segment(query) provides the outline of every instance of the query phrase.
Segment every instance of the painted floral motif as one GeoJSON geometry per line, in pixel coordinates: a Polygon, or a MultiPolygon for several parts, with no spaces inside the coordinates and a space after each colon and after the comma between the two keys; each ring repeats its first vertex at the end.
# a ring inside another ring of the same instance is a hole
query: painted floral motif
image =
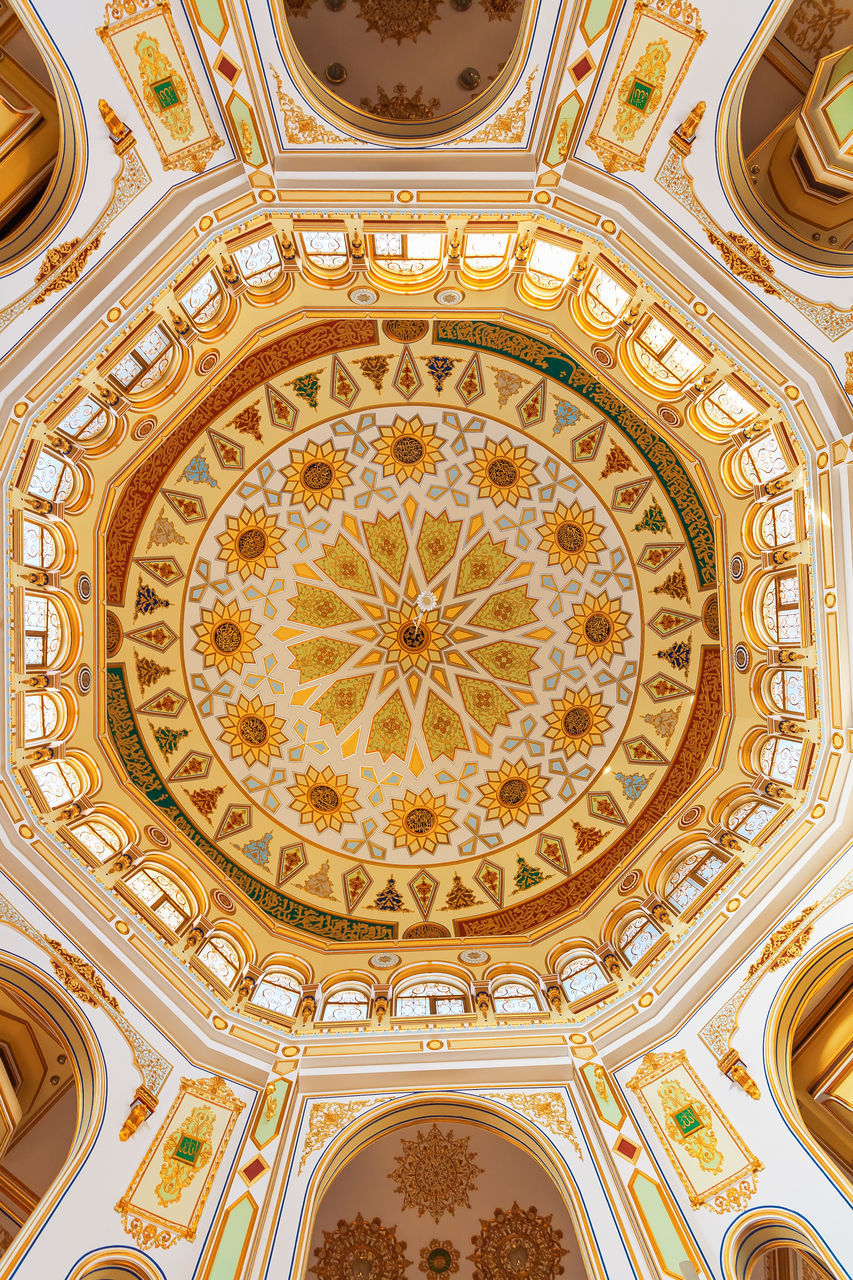
{"type": "Polygon", "coordinates": [[[254,652],[260,643],[256,637],[260,625],[252,621],[251,609],[241,609],[234,601],[224,604],[217,600],[212,609],[202,609],[201,622],[194,627],[199,640],[195,647],[203,656],[205,667],[215,665],[220,674],[229,671],[240,672],[244,664],[252,661],[254,652]]]}
{"type": "MultiPolygon", "coordinates": [[[[640,646],[636,589],[627,550],[599,498],[574,474],[555,486],[555,459],[541,443],[475,416],[461,433],[457,414],[393,407],[336,418],[283,443],[256,471],[246,471],[210,522],[184,582],[183,641],[192,705],[212,723],[206,731],[219,760],[256,814],[238,850],[251,864],[255,842],[277,821],[285,827],[263,853],[305,832],[324,852],[434,864],[498,848],[502,834],[533,833],[576,800],[581,801],[615,738],[625,729],[639,668],[640,646]],[[280,555],[296,528],[295,555],[280,555]],[[618,679],[606,669],[622,660],[618,679]]],[[[379,881],[363,899],[363,910],[411,911],[413,889],[398,877],[393,892],[379,881]]],[[[439,901],[473,906],[488,892],[477,876],[463,875],[456,890],[443,887],[439,901]]],[[[324,886],[303,872],[298,886],[315,897],[324,886]]],[[[522,880],[534,880],[538,860],[529,856],[522,880]]],[[[339,895],[338,870],[330,863],[326,875],[339,895]]],[[[224,783],[214,766],[205,789],[224,783]]]]}
{"type": "Polygon", "coordinates": [[[284,539],[275,517],[268,514],[261,508],[253,512],[245,505],[239,515],[227,518],[225,532],[216,536],[221,548],[219,555],[226,564],[228,572],[237,572],[244,583],[251,575],[262,576],[267,569],[276,565],[278,554],[284,549],[284,539]]]}

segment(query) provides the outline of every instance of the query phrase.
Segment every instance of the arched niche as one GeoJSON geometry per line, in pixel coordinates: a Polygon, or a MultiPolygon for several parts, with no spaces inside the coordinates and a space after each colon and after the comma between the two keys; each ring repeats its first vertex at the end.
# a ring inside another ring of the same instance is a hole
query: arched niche
{"type": "Polygon", "coordinates": [[[795,1213],[780,1209],[756,1209],[739,1216],[730,1227],[723,1241],[721,1252],[723,1271],[726,1280],[850,1280],[850,1274],[830,1250],[812,1225],[795,1213]]]}
{"type": "Polygon", "coordinates": [[[341,1130],[315,1171],[306,1196],[302,1228],[295,1243],[279,1239],[290,1275],[306,1280],[315,1275],[316,1249],[329,1247],[325,1232],[336,1233],[339,1222],[354,1223],[359,1213],[368,1224],[377,1216],[385,1229],[393,1229],[395,1241],[407,1244],[403,1255],[412,1261],[411,1275],[424,1263],[435,1241],[448,1242],[459,1252],[460,1274],[469,1274],[472,1237],[481,1236],[481,1222],[495,1219],[497,1209],[511,1214],[515,1203],[525,1214],[532,1208],[537,1211],[533,1232],[540,1233],[543,1248],[550,1232],[560,1231],[562,1280],[605,1280],[607,1272],[568,1163],[553,1143],[529,1121],[495,1102],[450,1095],[432,1095],[386,1103],[341,1130]],[[400,1167],[397,1158],[406,1154],[406,1171],[418,1153],[402,1145],[432,1136],[433,1125],[439,1130],[439,1142],[459,1144],[453,1151],[462,1166],[469,1157],[478,1170],[467,1190],[468,1205],[460,1201],[436,1219],[427,1206],[420,1215],[417,1204],[404,1205],[405,1170],[400,1181],[388,1176],[400,1167]],[[550,1216],[549,1229],[538,1225],[550,1216]]]}
{"type": "Polygon", "coordinates": [[[786,1120],[825,1172],[836,1184],[840,1181],[848,1198],[853,1198],[853,929],[847,929],[827,940],[806,957],[778,994],[768,1021],[768,1077],[786,1120]]]}
{"type": "Polygon", "coordinates": [[[58,984],[26,961],[0,951],[0,1055],[20,1101],[21,1119],[0,1159],[0,1188],[14,1179],[27,1190],[26,1203],[13,1204],[0,1189],[0,1236],[3,1264],[20,1261],[88,1153],[100,1124],[105,1096],[105,1065],[92,1030],[78,1015],[58,984]]]}
{"type": "Polygon", "coordinates": [[[120,1247],[115,1247],[96,1251],[80,1259],[67,1274],[64,1280],[165,1280],[165,1274],[158,1265],[135,1249],[120,1247]]]}
{"type": "Polygon", "coordinates": [[[47,246],[69,215],[81,189],[85,166],[85,129],[80,105],[70,76],[31,9],[5,9],[0,24],[0,47],[5,55],[0,62],[0,98],[4,106],[0,156],[0,275],[13,270],[47,246]]]}

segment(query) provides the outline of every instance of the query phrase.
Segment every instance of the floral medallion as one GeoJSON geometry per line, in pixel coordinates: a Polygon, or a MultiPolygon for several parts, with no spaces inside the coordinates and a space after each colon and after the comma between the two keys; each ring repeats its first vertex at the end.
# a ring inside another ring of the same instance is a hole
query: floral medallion
{"type": "Polygon", "coordinates": [[[359,1213],[353,1222],[339,1221],[335,1232],[324,1231],[324,1243],[315,1249],[315,1263],[308,1269],[321,1280],[342,1280],[351,1276],[364,1275],[381,1277],[385,1280],[401,1280],[411,1263],[405,1256],[406,1244],[397,1240],[394,1227],[383,1227],[380,1219],[365,1220],[359,1213]],[[358,1262],[365,1269],[356,1269],[358,1262]]]}
{"type": "Polygon", "coordinates": [[[562,1259],[568,1251],[561,1245],[562,1231],[551,1226],[551,1215],[540,1215],[534,1206],[522,1211],[516,1202],[509,1211],[497,1209],[491,1219],[481,1221],[481,1232],[472,1239],[475,1249],[468,1259],[474,1263],[473,1280],[490,1280],[494,1277],[518,1276],[528,1280],[551,1280],[563,1272],[562,1259]]]}
{"type": "Polygon", "coordinates": [[[476,1163],[474,1154],[468,1151],[470,1137],[454,1138],[453,1131],[443,1132],[434,1124],[426,1134],[418,1130],[415,1140],[401,1139],[401,1153],[395,1157],[396,1168],[389,1174],[402,1198],[402,1209],[415,1208],[419,1217],[428,1214],[437,1224],[445,1214],[453,1215],[458,1207],[470,1207],[469,1194],[477,1189],[477,1177],[484,1172],[476,1163]]]}
{"type": "Polygon", "coordinates": [[[534,833],[582,795],[620,741],[637,687],[641,629],[635,579],[624,538],[598,495],[538,441],[481,417],[460,434],[455,414],[391,406],[310,427],[268,451],[251,482],[244,475],[224,497],[198,545],[185,596],[184,659],[208,743],[250,803],[260,804],[296,837],[309,839],[326,852],[352,854],[362,846],[391,861],[440,863],[534,833]]]}

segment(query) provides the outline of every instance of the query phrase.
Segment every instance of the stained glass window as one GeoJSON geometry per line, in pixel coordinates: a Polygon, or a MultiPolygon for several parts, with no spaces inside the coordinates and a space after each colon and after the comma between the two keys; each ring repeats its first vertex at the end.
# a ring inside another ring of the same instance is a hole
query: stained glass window
{"type": "Polygon", "coordinates": [[[100,864],[120,852],[124,845],[124,841],[113,828],[98,820],[91,820],[71,828],[71,833],[94,857],[100,864]]]}
{"type": "Polygon", "coordinates": [[[633,339],[633,349],[640,365],[657,382],[670,386],[681,386],[696,376],[704,364],[704,360],[657,319],[652,316],[633,339]]]}
{"type": "Polygon", "coordinates": [[[799,670],[776,670],[770,678],[770,696],[780,710],[805,716],[805,685],[803,672],[799,670]]]}
{"type": "Polygon", "coordinates": [[[283,972],[272,972],[266,974],[258,983],[251,998],[253,1003],[272,1012],[291,1017],[295,1012],[301,996],[301,987],[295,978],[283,972]]]}
{"type": "Polygon", "coordinates": [[[609,980],[598,960],[593,955],[582,955],[575,957],[562,967],[559,976],[568,1000],[572,1003],[585,998],[597,990],[608,985],[609,980]]]}
{"type": "Polygon", "coordinates": [[[272,233],[250,244],[233,250],[233,255],[243,279],[252,287],[264,287],[276,281],[282,274],[282,263],[277,241],[272,233]]]}
{"type": "Polygon", "coordinates": [[[203,965],[226,986],[231,986],[244,963],[235,945],[225,938],[220,936],[215,936],[202,946],[197,955],[197,959],[203,965]]]}
{"type": "Polygon", "coordinates": [[[176,932],[191,918],[193,910],[186,895],[174,880],[161,871],[149,866],[133,873],[126,882],[128,889],[171,929],[176,932]]]}
{"type": "Polygon", "coordinates": [[[110,369],[109,377],[125,391],[138,393],[149,389],[167,373],[174,355],[175,345],[162,326],[156,325],[147,331],[131,350],[110,369]]]}
{"type": "Polygon", "coordinates": [[[180,297],[182,307],[195,324],[202,325],[214,319],[224,299],[224,293],[215,273],[211,269],[192,285],[188,292],[180,297]]]}
{"type": "Polygon", "coordinates": [[[794,542],[796,535],[796,529],[793,500],[787,499],[782,502],[773,504],[764,514],[761,521],[761,535],[764,541],[768,546],[775,547],[794,542]]]}
{"type": "Polygon", "coordinates": [[[329,270],[339,269],[345,265],[348,259],[346,237],[345,232],[338,230],[315,230],[300,232],[300,238],[304,255],[316,266],[329,270]]]}
{"type": "Polygon", "coordinates": [[[369,1002],[366,993],[358,989],[352,988],[344,988],[332,993],[324,1004],[322,1018],[326,1021],[360,1021],[368,1018],[369,1002]]]}
{"type": "Polygon", "coordinates": [[[803,751],[803,740],[775,736],[766,742],[760,751],[760,767],[765,776],[792,786],[795,784],[803,751]]]}
{"type": "Polygon", "coordinates": [[[32,766],[32,774],[49,808],[56,808],[73,800],[83,792],[83,784],[79,775],[73,765],[66,761],[60,760],[32,766]]]}
{"type": "Polygon", "coordinates": [[[774,433],[769,431],[752,442],[740,452],[741,465],[744,473],[751,483],[758,484],[787,473],[788,466],[781,452],[778,441],[774,433]]]}
{"type": "Polygon", "coordinates": [[[47,739],[55,732],[59,719],[59,712],[55,699],[48,694],[42,693],[25,694],[24,701],[24,736],[26,743],[42,739],[47,739]]]}
{"type": "Polygon", "coordinates": [[[710,391],[701,403],[706,416],[715,424],[731,430],[757,416],[757,410],[731,383],[724,381],[710,391]]]}
{"type": "Polygon", "coordinates": [[[71,410],[55,424],[66,436],[82,441],[86,441],[99,434],[108,425],[109,415],[106,409],[91,396],[87,395],[77,402],[71,410]]]}
{"type": "Polygon", "coordinates": [[[72,468],[54,455],[43,449],[36,462],[26,490],[32,495],[58,504],[64,502],[73,489],[74,475],[72,468]]]}
{"type": "Polygon", "coordinates": [[[762,615],[766,629],[772,638],[780,644],[797,644],[802,642],[802,631],[799,584],[797,570],[792,570],[778,575],[772,579],[765,589],[762,604],[762,615]]]}
{"type": "Polygon", "coordinates": [[[24,644],[25,662],[28,667],[48,668],[53,664],[62,646],[62,626],[56,605],[48,597],[24,594],[24,644]]]}
{"type": "Polygon", "coordinates": [[[58,558],[58,545],[52,533],[44,524],[26,518],[22,523],[21,533],[20,554],[22,563],[29,566],[44,569],[50,569],[58,558]]]}
{"type": "Polygon", "coordinates": [[[630,295],[610,274],[598,267],[584,290],[583,298],[587,309],[595,321],[604,325],[612,325],[618,319],[628,302],[630,295]]]}
{"type": "Polygon", "coordinates": [[[634,917],[621,931],[617,943],[631,966],[635,965],[649,950],[660,936],[661,931],[655,923],[646,915],[634,917]]]}
{"type": "Polygon", "coordinates": [[[538,1011],[540,1007],[539,1002],[533,990],[528,984],[518,982],[504,981],[495,986],[492,993],[494,1008],[497,1013],[506,1013],[533,1012],[538,1011]]]}
{"type": "Polygon", "coordinates": [[[371,237],[373,242],[373,259],[377,265],[390,272],[400,275],[416,276],[434,269],[442,259],[444,238],[442,233],[402,232],[378,232],[371,237]]]}
{"type": "Polygon", "coordinates": [[[476,273],[489,273],[497,271],[506,260],[509,248],[510,236],[505,233],[472,232],[465,235],[464,241],[463,260],[465,269],[476,273]]]}
{"type": "Polygon", "coordinates": [[[558,245],[550,241],[536,238],[528,260],[526,275],[536,284],[547,291],[559,290],[566,284],[577,257],[577,253],[567,247],[558,245]]]}
{"type": "Polygon", "coordinates": [[[777,811],[775,807],[756,799],[744,803],[736,808],[729,818],[728,825],[730,830],[748,841],[754,840],[774,817],[777,811]]]}
{"type": "Polygon", "coordinates": [[[689,855],[677,863],[667,879],[664,891],[664,895],[679,912],[683,912],[698,895],[722,872],[728,859],[716,851],[700,850],[689,855]]]}
{"type": "Polygon", "coordinates": [[[468,1000],[458,989],[449,983],[437,981],[425,981],[408,986],[398,996],[396,1002],[396,1012],[398,1016],[417,1016],[426,1017],[465,1013],[469,1011],[468,1000]]]}

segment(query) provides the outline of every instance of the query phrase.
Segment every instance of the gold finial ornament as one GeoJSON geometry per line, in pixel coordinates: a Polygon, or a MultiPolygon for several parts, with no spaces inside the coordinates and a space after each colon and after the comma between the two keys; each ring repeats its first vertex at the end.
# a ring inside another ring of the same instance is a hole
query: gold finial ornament
{"type": "Polygon", "coordinates": [[[684,121],[679,127],[678,131],[680,135],[685,142],[692,143],[705,112],[706,108],[706,101],[699,101],[689,113],[684,121]]]}

